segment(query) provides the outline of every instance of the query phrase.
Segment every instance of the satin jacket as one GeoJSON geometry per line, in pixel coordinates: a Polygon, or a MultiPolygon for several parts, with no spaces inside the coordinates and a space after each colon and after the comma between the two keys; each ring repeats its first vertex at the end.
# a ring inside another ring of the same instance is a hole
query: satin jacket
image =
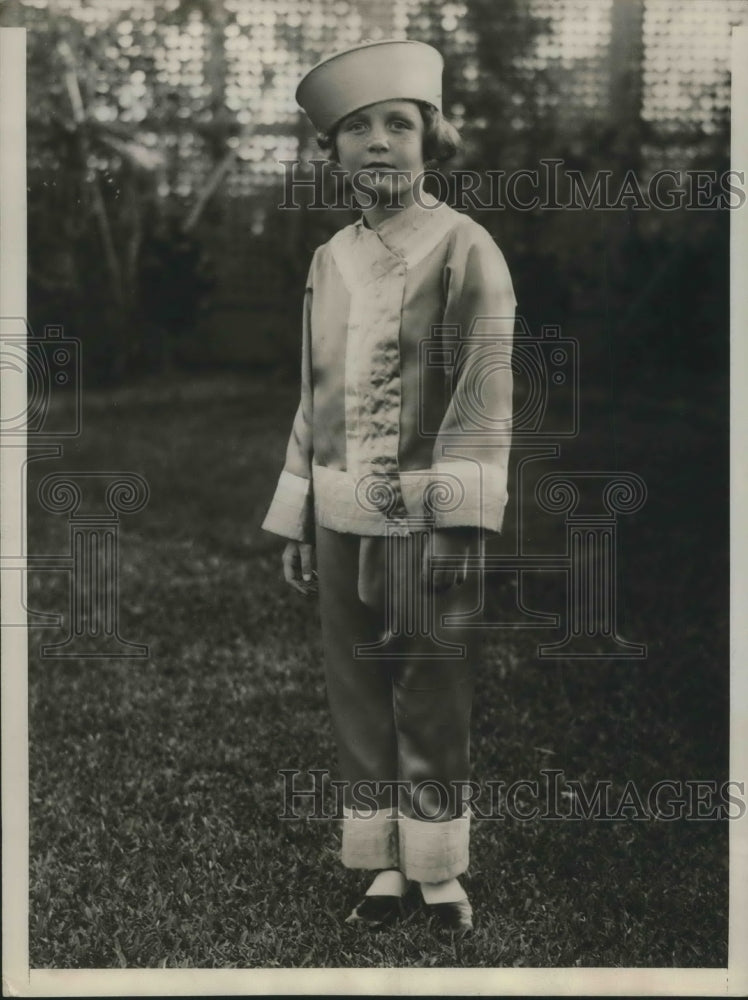
{"type": "Polygon", "coordinates": [[[445,205],[426,196],[371,230],[362,220],[341,230],[315,252],[307,280],[303,319],[301,398],[287,447],[285,464],[262,528],[290,539],[313,541],[314,521],[327,528],[360,535],[384,535],[388,518],[423,518],[435,527],[476,526],[499,532],[507,499],[507,467],[511,436],[512,381],[511,354],[516,302],[507,264],[485,228],[445,205]]]}

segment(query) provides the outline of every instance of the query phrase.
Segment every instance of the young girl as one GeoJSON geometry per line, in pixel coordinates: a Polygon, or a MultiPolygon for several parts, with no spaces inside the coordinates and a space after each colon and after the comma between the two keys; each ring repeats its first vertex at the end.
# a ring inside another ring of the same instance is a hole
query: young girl
{"type": "Polygon", "coordinates": [[[283,555],[284,578],[301,593],[311,593],[318,575],[327,690],[344,784],[342,864],[377,873],[347,921],[377,927],[397,919],[408,883],[418,882],[427,911],[437,925],[464,934],[472,929],[472,908],[457,877],[467,869],[470,813],[464,792],[469,778],[469,731],[476,630],[482,603],[481,555],[484,531],[499,532],[505,505],[512,394],[510,358],[515,302],[508,266],[488,233],[478,224],[424,193],[421,182],[425,164],[446,160],[456,152],[460,138],[441,116],[442,56],[430,46],[405,40],[363,44],[322,61],[301,80],[296,97],[321,135],[320,142],[363,194],[363,216],[316,250],[309,273],[304,306],[301,397],[278,486],[263,527],[288,539],[283,555]]]}

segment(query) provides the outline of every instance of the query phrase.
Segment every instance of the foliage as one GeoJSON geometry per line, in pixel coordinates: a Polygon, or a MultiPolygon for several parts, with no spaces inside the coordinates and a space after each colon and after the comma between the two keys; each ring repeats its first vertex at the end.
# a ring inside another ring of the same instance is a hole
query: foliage
{"type": "MultiPolygon", "coordinates": [[[[279,190],[264,179],[247,195],[228,192],[244,169],[238,146],[260,128],[263,93],[281,99],[273,78],[284,71],[265,49],[251,77],[259,91],[251,100],[227,82],[227,45],[245,30],[220,2],[155,4],[151,16],[129,16],[98,5],[22,7],[29,30],[29,224],[31,321],[36,330],[53,321],[83,339],[87,379],[121,379],[137,371],[205,360],[208,342],[213,363],[245,361],[289,369],[297,347],[300,292],[313,247],[350,218],[345,212],[278,212],[279,190]],[[252,348],[246,342],[246,328],[253,329],[252,348]]],[[[725,363],[726,347],[727,211],[692,212],[507,209],[476,212],[507,255],[520,306],[534,331],[544,323],[560,323],[572,336],[581,317],[596,317],[606,340],[626,346],[622,358],[628,376],[652,382],[666,365],[683,372],[701,364],[705,318],[714,329],[706,353],[715,368],[725,363]],[[699,286],[697,309],[682,291],[699,286]]],[[[657,129],[638,110],[634,72],[626,95],[608,103],[597,82],[593,110],[565,106],[560,96],[571,80],[589,78],[583,61],[566,67],[542,54],[553,41],[553,8],[536,8],[520,0],[473,0],[447,6],[423,0],[411,18],[408,35],[434,43],[445,53],[446,112],[461,126],[467,148],[459,168],[539,170],[542,158],[558,158],[591,181],[599,170],[610,169],[617,184],[630,166],[644,177],[662,158],[681,171],[698,164],[714,169],[726,165],[727,121],[715,88],[692,86],[691,103],[712,108],[710,121],[657,129]]],[[[333,28],[324,27],[325,37],[302,31],[294,45],[311,62],[333,28]]],[[[274,103],[283,133],[297,137],[301,149],[314,153],[308,128],[300,119],[290,127],[274,103]]],[[[263,145],[261,161],[247,161],[246,174],[266,166],[273,155],[263,145]]],[[[290,25],[276,25],[275,44],[291,45],[290,25]]]]}
{"type": "MultiPolygon", "coordinates": [[[[126,59],[122,21],[111,18],[104,26],[67,15],[52,5],[43,12],[25,8],[30,23],[28,50],[29,286],[32,328],[39,330],[47,321],[63,322],[71,335],[83,339],[88,379],[118,380],[146,364],[156,370],[170,359],[170,342],[192,328],[210,285],[204,255],[187,225],[190,207],[177,196],[164,196],[162,189],[178,188],[179,158],[175,131],[180,120],[176,96],[141,68],[147,61],[126,59]],[[133,104],[137,94],[147,92],[150,102],[148,113],[133,104]],[[178,293],[186,298],[177,318],[168,299],[178,293]],[[176,270],[181,289],[176,293],[172,281],[176,270]],[[156,302],[153,295],[155,287],[162,289],[156,302]]],[[[141,26],[141,43],[148,36],[147,22],[141,26]]]]}

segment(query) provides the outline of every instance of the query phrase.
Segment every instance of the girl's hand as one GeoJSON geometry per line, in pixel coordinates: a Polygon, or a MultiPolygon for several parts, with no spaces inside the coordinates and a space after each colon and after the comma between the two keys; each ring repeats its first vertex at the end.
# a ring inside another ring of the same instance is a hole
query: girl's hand
{"type": "Polygon", "coordinates": [[[314,561],[314,545],[289,540],[284,549],[282,559],[284,578],[295,589],[305,597],[317,592],[317,574],[313,567],[314,561]]]}
{"type": "MultiPolygon", "coordinates": [[[[438,568],[433,571],[433,587],[435,592],[440,593],[454,586],[458,586],[465,582],[466,576],[466,565],[471,543],[475,537],[477,529],[472,527],[458,527],[437,530],[433,531],[431,551],[433,556],[462,557],[462,563],[460,567],[438,568]]],[[[424,550],[424,559],[422,568],[424,581],[428,583],[431,572],[428,549],[424,550]]]]}

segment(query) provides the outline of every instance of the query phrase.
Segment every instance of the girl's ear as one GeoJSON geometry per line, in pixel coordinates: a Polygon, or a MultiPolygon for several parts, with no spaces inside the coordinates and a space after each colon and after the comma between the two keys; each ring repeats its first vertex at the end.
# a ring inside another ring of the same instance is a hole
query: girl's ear
{"type": "Polygon", "coordinates": [[[434,106],[421,103],[421,112],[424,123],[423,144],[423,154],[425,165],[436,166],[449,160],[462,150],[462,141],[457,131],[434,106]]]}
{"type": "Polygon", "coordinates": [[[317,132],[317,144],[320,149],[327,154],[327,157],[330,162],[339,163],[339,159],[336,138],[337,128],[332,134],[323,132],[317,132]]]}

